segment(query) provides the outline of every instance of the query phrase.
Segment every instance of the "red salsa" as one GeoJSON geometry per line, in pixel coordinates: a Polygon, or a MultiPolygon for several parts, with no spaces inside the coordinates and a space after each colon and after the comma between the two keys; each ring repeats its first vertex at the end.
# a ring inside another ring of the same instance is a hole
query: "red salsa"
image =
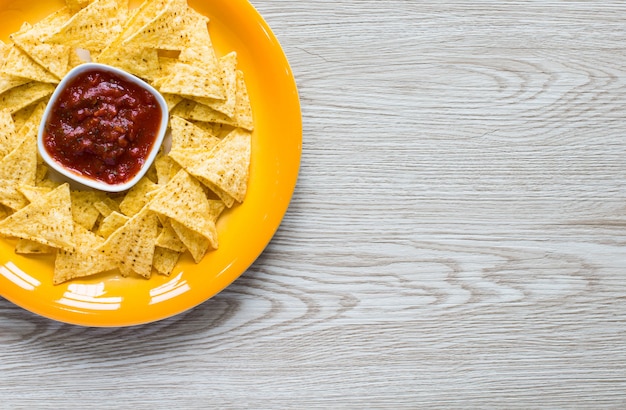
{"type": "Polygon", "coordinates": [[[43,137],[44,146],[50,156],[65,167],[81,175],[110,184],[120,184],[126,182],[135,176],[145,162],[157,137],[161,120],[161,111],[155,96],[147,90],[111,72],[99,70],[83,72],[72,80],[60,94],[50,113],[43,137]]]}

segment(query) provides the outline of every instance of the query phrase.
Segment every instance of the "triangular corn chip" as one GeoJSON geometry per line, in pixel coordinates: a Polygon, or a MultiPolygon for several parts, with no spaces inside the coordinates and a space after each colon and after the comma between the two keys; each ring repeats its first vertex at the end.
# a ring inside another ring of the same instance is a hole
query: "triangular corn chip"
{"type": "Polygon", "coordinates": [[[63,77],[68,71],[69,60],[72,49],[65,45],[44,43],[44,41],[71,17],[71,11],[66,7],[50,15],[27,30],[21,31],[10,36],[16,45],[27,54],[36,62],[59,79],[63,77]]]}
{"type": "Polygon", "coordinates": [[[182,252],[187,249],[184,244],[180,240],[172,228],[169,218],[164,218],[163,227],[157,238],[156,245],[160,247],[172,250],[178,252],[182,252]]]}
{"type": "Polygon", "coordinates": [[[16,141],[16,133],[15,124],[12,115],[8,109],[3,109],[5,110],[0,110],[0,158],[6,155],[14,149],[14,145],[16,141]]]}
{"type": "Polygon", "coordinates": [[[153,261],[153,265],[156,271],[162,275],[169,276],[174,268],[180,256],[180,252],[178,252],[168,249],[157,246],[155,250],[153,261]]]}
{"type": "Polygon", "coordinates": [[[44,245],[37,242],[26,239],[19,239],[16,244],[15,249],[15,253],[25,255],[35,255],[48,254],[52,253],[56,251],[56,249],[47,245],[44,245]]]}
{"type": "Polygon", "coordinates": [[[82,226],[87,229],[91,230],[94,226],[100,214],[99,210],[93,205],[97,202],[101,201],[105,195],[105,193],[93,191],[71,191],[72,211],[72,215],[75,223],[82,226]]]}
{"type": "Polygon", "coordinates": [[[215,221],[224,208],[222,201],[212,201],[208,200],[200,182],[199,182],[182,169],[152,200],[148,205],[151,210],[165,216],[182,224],[188,228],[197,232],[208,239],[213,244],[217,244],[217,238],[215,235],[215,221]]]}
{"type": "Polygon", "coordinates": [[[190,174],[201,178],[201,181],[209,181],[239,202],[242,202],[245,196],[248,184],[251,147],[251,134],[241,129],[236,129],[226,136],[209,154],[202,162],[191,164],[187,169],[190,174]]]}
{"type": "Polygon", "coordinates": [[[47,194],[37,198],[31,203],[0,222],[0,234],[7,236],[28,239],[43,244],[70,251],[74,249],[73,237],[74,225],[71,212],[71,202],[69,184],[65,183],[47,194]]]}
{"type": "MultiPolygon", "coordinates": [[[[174,220],[171,220],[172,229],[174,230],[181,241],[189,251],[193,259],[197,263],[199,263],[210,248],[217,249],[218,245],[217,243],[213,243],[204,236],[186,227],[182,224],[174,220]]],[[[217,239],[217,230],[214,235],[217,239]]]]}
{"type": "Polygon", "coordinates": [[[208,18],[194,11],[187,6],[186,1],[180,0],[172,0],[167,3],[164,9],[160,11],[158,15],[142,27],[122,43],[125,45],[139,45],[152,48],[166,50],[181,50],[188,47],[206,44],[210,44],[210,39],[207,26],[208,18]]]}
{"type": "Polygon", "coordinates": [[[98,236],[81,226],[77,225],[74,232],[74,237],[76,244],[76,251],[59,251],[55,260],[55,264],[53,278],[53,284],[59,284],[68,280],[78,278],[90,276],[103,272],[115,269],[117,265],[116,261],[107,255],[99,252],[98,248],[104,243],[104,239],[98,236]]]}
{"type": "Polygon", "coordinates": [[[59,82],[59,78],[54,75],[39,64],[23,51],[15,45],[11,45],[7,56],[0,67],[0,73],[7,75],[25,78],[45,83],[55,84],[59,82]]]}
{"type": "Polygon", "coordinates": [[[158,221],[155,214],[146,208],[137,214],[124,225],[112,233],[100,248],[100,252],[107,256],[116,260],[122,275],[127,276],[133,272],[148,279],[151,275],[153,255],[157,236],[157,225],[158,221]]]}
{"type": "Polygon", "coordinates": [[[39,82],[30,82],[23,85],[13,88],[6,92],[0,95],[0,109],[8,109],[12,114],[52,94],[55,88],[55,86],[51,84],[39,82]]]}
{"type": "Polygon", "coordinates": [[[172,137],[172,143],[171,150],[188,149],[202,149],[206,152],[210,151],[220,140],[212,135],[207,131],[180,117],[172,116],[170,122],[172,137]]]}
{"type": "Polygon", "coordinates": [[[73,47],[86,49],[92,52],[100,53],[122,30],[122,26],[128,15],[128,6],[127,1],[121,0],[96,0],[75,14],[56,32],[46,39],[46,43],[61,44],[73,47]]]}
{"type": "Polygon", "coordinates": [[[104,238],[108,238],[111,234],[125,224],[130,218],[118,212],[114,211],[107,216],[103,219],[98,228],[97,234],[104,238]]]}
{"type": "Polygon", "coordinates": [[[142,178],[133,188],[131,188],[119,205],[119,207],[122,213],[130,217],[138,213],[148,201],[146,195],[155,190],[160,188],[158,185],[146,178],[142,178]]]}
{"type": "Polygon", "coordinates": [[[237,72],[236,68],[237,64],[237,56],[236,52],[232,52],[219,59],[219,65],[221,70],[222,78],[225,94],[225,100],[214,100],[206,98],[189,96],[187,97],[214,110],[221,113],[229,118],[234,118],[235,116],[237,101],[237,72]]]}

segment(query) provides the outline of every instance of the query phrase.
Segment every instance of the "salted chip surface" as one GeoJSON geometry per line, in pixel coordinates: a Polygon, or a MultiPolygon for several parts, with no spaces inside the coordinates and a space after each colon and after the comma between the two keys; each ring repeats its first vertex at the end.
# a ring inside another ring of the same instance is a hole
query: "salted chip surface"
{"type": "Polygon", "coordinates": [[[71,191],[72,211],[73,221],[87,229],[91,230],[94,226],[100,214],[99,210],[93,205],[97,202],[101,201],[105,195],[101,192],[89,191],[71,191]]]}
{"type": "Polygon", "coordinates": [[[72,279],[89,276],[115,269],[117,265],[116,261],[107,255],[99,251],[99,247],[104,243],[104,239],[81,226],[77,225],[74,232],[74,239],[76,243],[76,249],[73,251],[60,250],[57,254],[55,261],[53,280],[53,284],[59,284],[72,279]]]}
{"type": "Polygon", "coordinates": [[[155,250],[153,261],[153,265],[156,271],[161,274],[169,277],[179,259],[181,253],[175,251],[157,246],[155,250]]]}
{"type": "Polygon", "coordinates": [[[0,234],[6,236],[27,239],[46,245],[65,250],[74,250],[73,236],[74,226],[71,211],[71,201],[69,184],[65,183],[49,193],[36,199],[31,203],[0,222],[0,234]]]}
{"type": "Polygon", "coordinates": [[[251,149],[251,134],[245,130],[239,129],[235,129],[222,140],[209,154],[205,159],[200,162],[190,165],[187,169],[189,173],[201,179],[201,181],[207,181],[213,184],[239,202],[243,201],[246,193],[248,184],[251,149]]]}
{"type": "Polygon", "coordinates": [[[118,212],[114,211],[107,216],[103,219],[98,228],[97,234],[104,238],[108,238],[111,234],[124,225],[129,219],[129,217],[118,212]]]}
{"type": "Polygon", "coordinates": [[[148,47],[165,50],[180,50],[195,45],[207,44],[207,40],[210,42],[207,25],[208,19],[188,7],[185,0],[170,0],[165,6],[155,17],[124,41],[124,44],[130,45],[139,44],[148,47]]]}
{"type": "Polygon", "coordinates": [[[171,150],[173,151],[181,149],[201,149],[207,152],[218,143],[220,140],[207,131],[180,117],[176,116],[172,116],[170,122],[172,137],[171,150]]]}
{"type": "Polygon", "coordinates": [[[132,217],[128,222],[110,235],[99,249],[103,254],[117,261],[117,265],[122,275],[127,276],[133,272],[148,279],[151,276],[154,251],[158,228],[158,221],[156,215],[145,207],[141,212],[132,217]]]}
{"type": "Polygon", "coordinates": [[[7,109],[3,109],[5,110],[0,110],[0,158],[6,155],[14,149],[14,144],[16,140],[16,132],[15,123],[12,116],[10,111],[7,109]]]}
{"type": "Polygon", "coordinates": [[[132,187],[118,206],[122,213],[128,216],[133,216],[141,210],[148,201],[147,194],[159,188],[160,186],[146,178],[142,178],[133,188],[132,187]]]}
{"type": "Polygon", "coordinates": [[[171,226],[171,221],[167,218],[164,219],[166,220],[162,222],[163,226],[157,238],[156,245],[160,247],[172,250],[178,252],[182,252],[186,250],[185,245],[181,242],[176,233],[171,226]]]}
{"type": "Polygon", "coordinates": [[[51,73],[36,62],[27,54],[15,45],[11,45],[10,51],[0,67],[0,72],[8,75],[25,78],[36,81],[55,84],[59,82],[59,78],[51,73]]]}
{"type": "Polygon", "coordinates": [[[217,238],[215,226],[215,220],[224,207],[222,201],[209,201],[200,182],[188,174],[185,170],[181,170],[168,183],[152,200],[148,206],[151,210],[167,217],[180,223],[189,229],[193,230],[210,240],[211,244],[217,244],[217,238]],[[219,207],[210,202],[218,202],[221,206],[219,207]]]}
{"type": "Polygon", "coordinates": [[[58,28],[71,18],[72,12],[68,7],[64,7],[40,21],[33,26],[10,36],[16,45],[38,64],[51,73],[60,80],[68,71],[70,55],[72,49],[66,45],[43,43],[47,38],[58,30],[58,28]]]}
{"type": "Polygon", "coordinates": [[[14,113],[52,94],[55,88],[53,84],[32,81],[17,87],[15,87],[0,95],[0,110],[7,109],[12,113],[14,113]]]}
{"type": "Polygon", "coordinates": [[[87,6],[81,9],[74,15],[54,33],[45,40],[48,43],[61,44],[77,48],[81,48],[89,50],[93,52],[101,52],[122,30],[122,26],[128,15],[128,5],[127,1],[121,0],[96,0],[87,6]]]}
{"type": "Polygon", "coordinates": [[[20,209],[27,204],[26,198],[19,190],[20,186],[25,185],[35,185],[36,180],[37,162],[36,130],[31,130],[15,149],[1,159],[0,160],[0,203],[15,210],[20,209]]]}
{"type": "Polygon", "coordinates": [[[215,100],[207,98],[189,96],[187,97],[214,110],[221,113],[229,118],[235,118],[237,99],[237,56],[236,52],[231,52],[219,58],[219,64],[221,71],[223,88],[224,87],[225,100],[215,100]]]}
{"type": "MultiPolygon", "coordinates": [[[[204,236],[186,227],[182,224],[174,220],[171,220],[172,228],[190,253],[193,259],[197,263],[199,263],[210,248],[217,249],[218,245],[217,243],[214,244],[204,236]]],[[[217,231],[215,234],[217,238],[217,231]]]]}

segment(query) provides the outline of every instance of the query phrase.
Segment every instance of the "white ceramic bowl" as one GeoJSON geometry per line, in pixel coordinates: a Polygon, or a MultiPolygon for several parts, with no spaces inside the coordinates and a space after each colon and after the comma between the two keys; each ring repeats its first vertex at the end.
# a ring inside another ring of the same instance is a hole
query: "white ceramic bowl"
{"type": "Polygon", "coordinates": [[[163,96],[151,86],[142,80],[122,70],[106,65],[95,63],[86,63],[76,67],[67,74],[58,85],[51,97],[44,112],[38,131],[37,145],[39,153],[45,162],[64,179],[86,187],[107,192],[121,192],[132,188],[145,174],[153,162],[163,142],[168,124],[168,108],[163,96]],[[115,74],[132,83],[137,85],[153,94],[161,110],[161,120],[155,141],[143,165],[136,175],[126,182],[115,184],[110,184],[87,177],[79,174],[52,158],[45,148],[43,138],[48,119],[60,95],[70,82],[79,75],[91,71],[103,71],[115,74]]]}

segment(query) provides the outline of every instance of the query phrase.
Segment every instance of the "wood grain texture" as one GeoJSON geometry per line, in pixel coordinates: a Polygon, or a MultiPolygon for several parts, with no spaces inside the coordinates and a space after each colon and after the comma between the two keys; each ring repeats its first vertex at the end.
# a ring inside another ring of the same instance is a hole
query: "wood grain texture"
{"type": "Polygon", "coordinates": [[[248,272],[221,294],[185,314],[154,324],[125,329],[87,329],[50,322],[0,300],[0,408],[52,407],[221,408],[623,408],[626,404],[626,42],[626,3],[614,1],[497,1],[252,0],[280,40],[294,70],[302,103],[304,134],[301,174],[290,210],[272,243],[248,272]]]}

